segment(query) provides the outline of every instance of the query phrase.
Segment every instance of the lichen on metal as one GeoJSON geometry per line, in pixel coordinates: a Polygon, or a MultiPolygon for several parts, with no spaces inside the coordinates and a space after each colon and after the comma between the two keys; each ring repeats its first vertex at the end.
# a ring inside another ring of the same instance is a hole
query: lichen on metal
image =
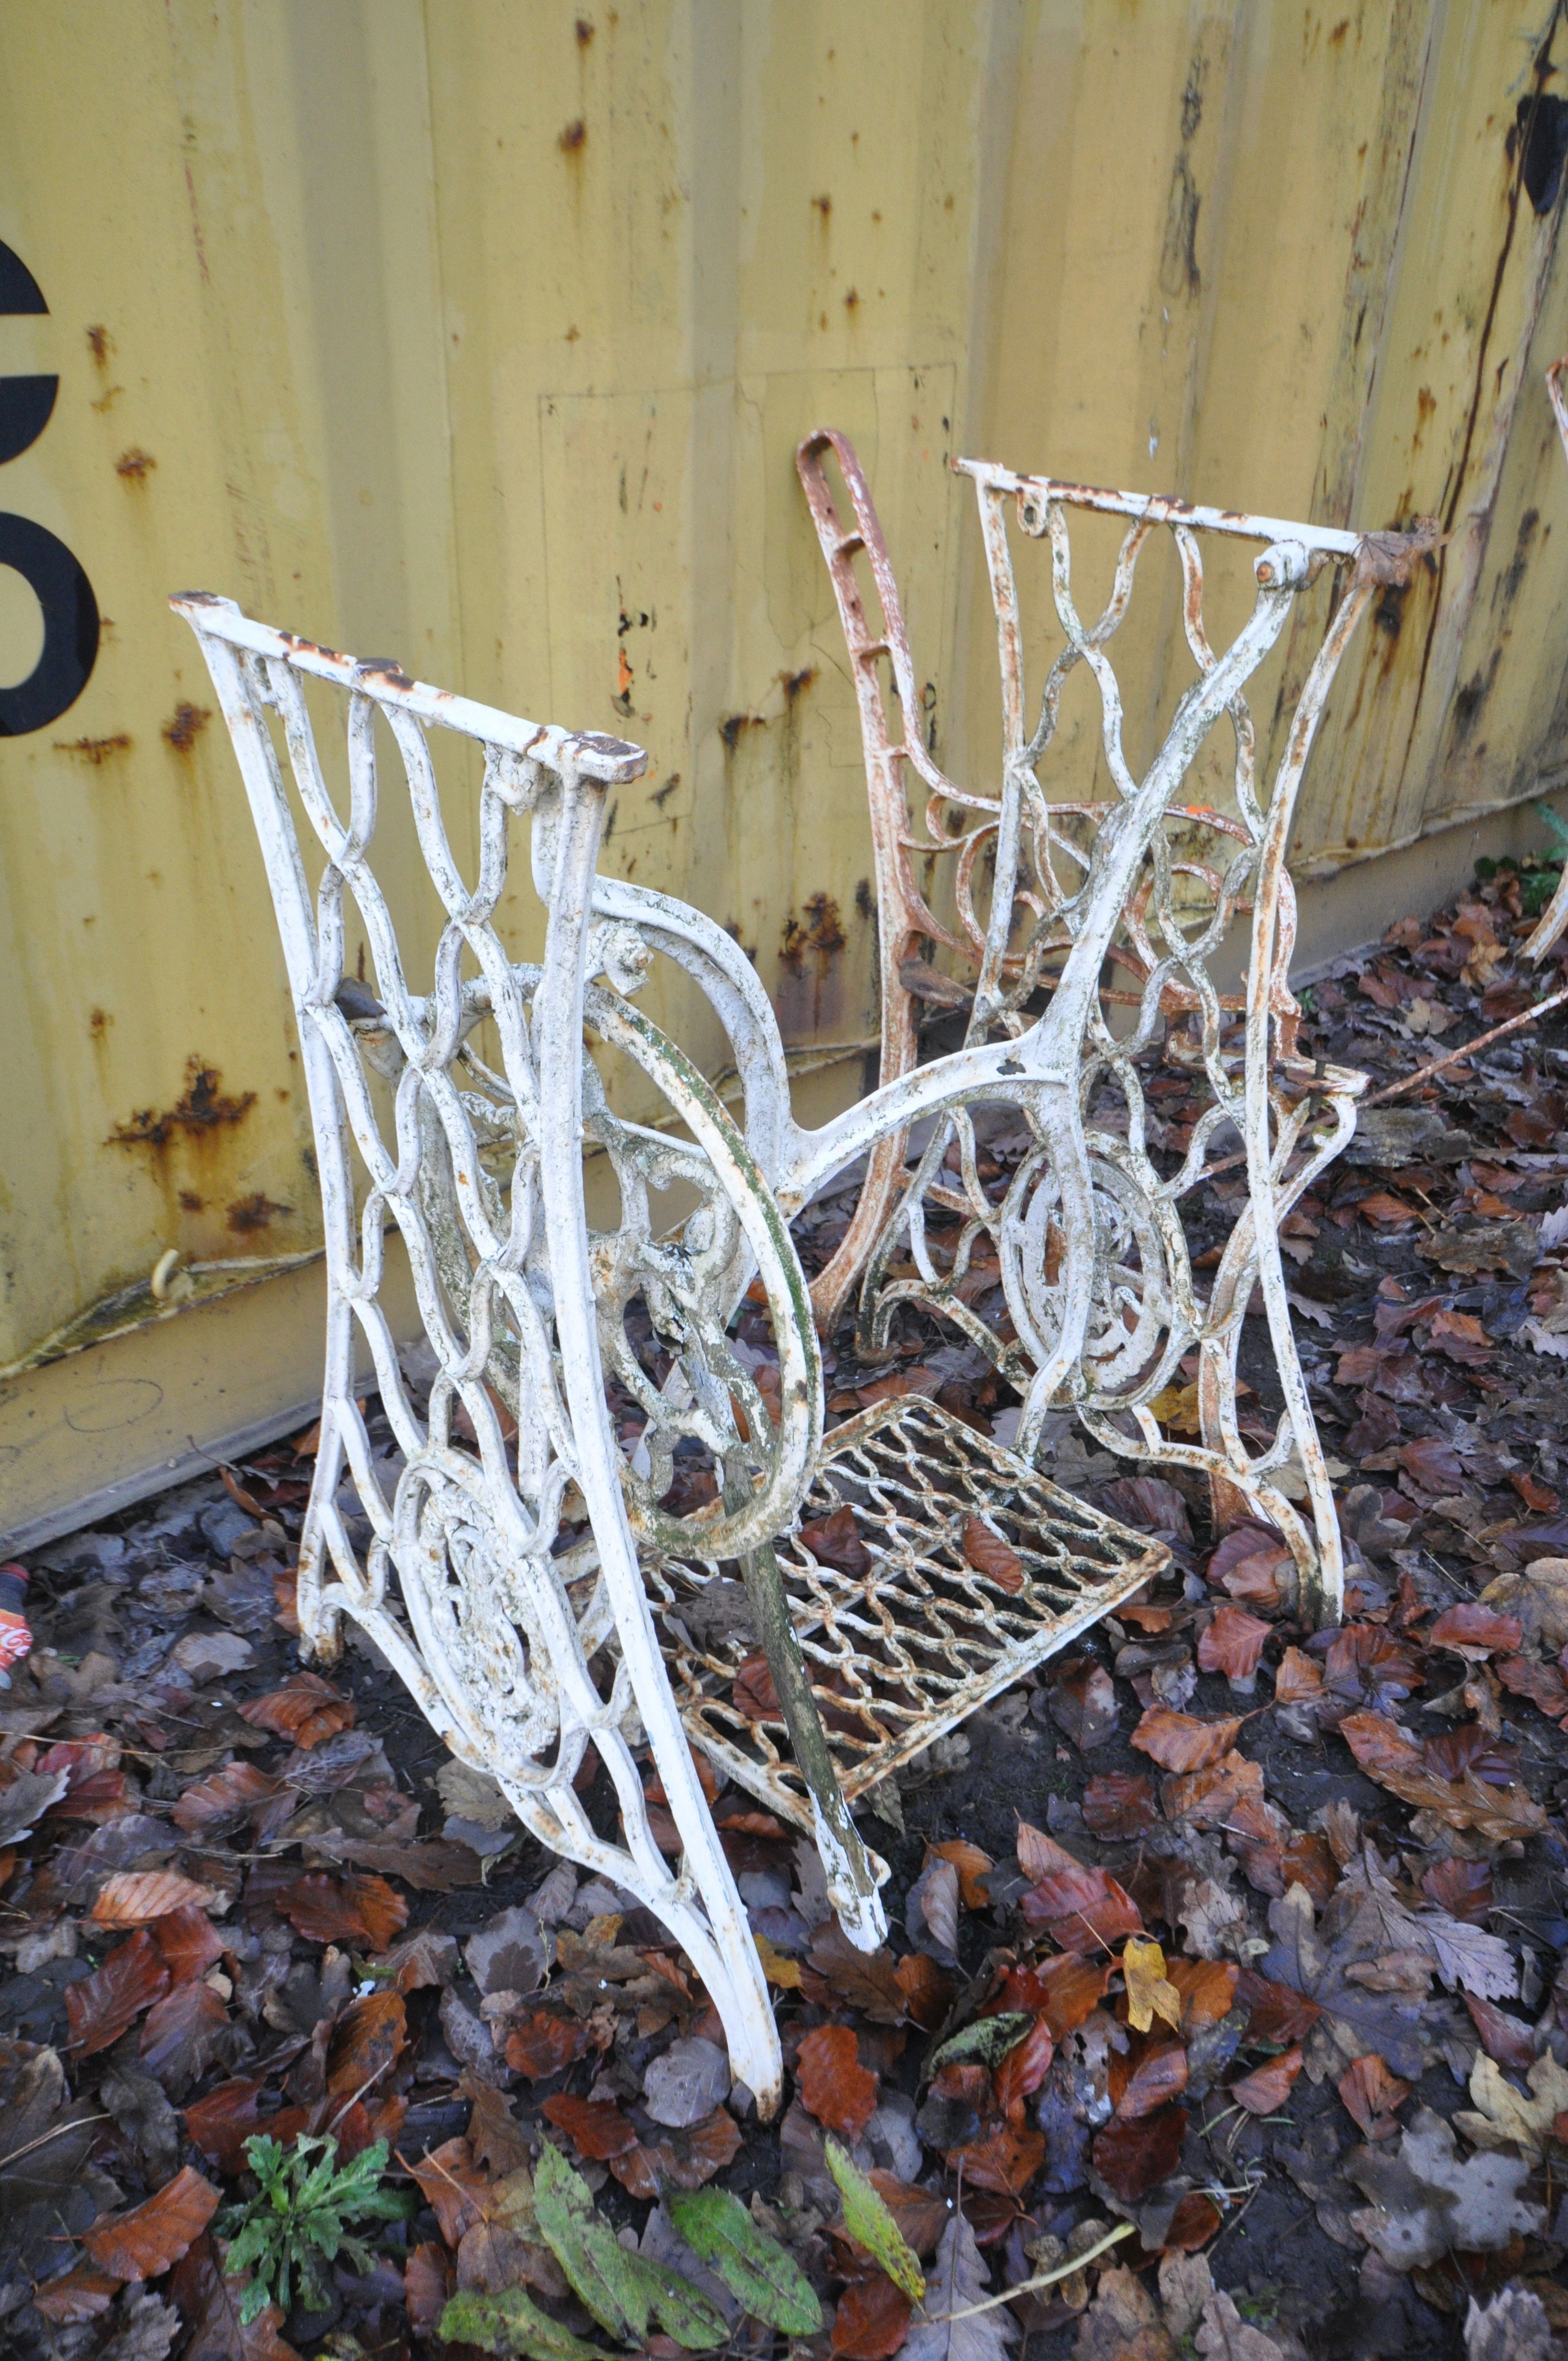
{"type": "Polygon", "coordinates": [[[1296,910],[1286,859],[1303,772],[1336,668],[1378,584],[1400,580],[1434,543],[1435,527],[1367,536],[957,461],[975,486],[997,633],[1003,707],[1002,779],[993,790],[952,780],[925,746],[898,588],[869,489],[847,438],[822,429],[802,442],[796,458],[846,632],[860,710],[878,881],[883,1079],[872,1106],[955,1061],[917,1070],[916,1001],[968,1010],[964,1059],[998,1036],[1011,1045],[992,1093],[948,1092],[910,1173],[907,1134],[882,1127],[848,1234],[814,1291],[824,1322],[859,1285],[861,1349],[884,1344],[898,1303],[916,1303],[959,1327],[1025,1396],[1017,1447],[1033,1458],[1052,1410],[1074,1409],[1096,1442],[1136,1462],[1188,1467],[1208,1478],[1222,1522],[1259,1516],[1285,1535],[1315,1619],[1338,1619],[1343,1568],[1332,1495],[1293,1337],[1278,1244],[1279,1224],[1349,1139],[1365,1076],[1301,1058],[1288,973],[1296,910]],[[1140,778],[1126,759],[1113,642],[1132,603],[1141,555],[1161,533],[1175,543],[1192,678],[1140,778]],[[1317,653],[1287,711],[1282,759],[1262,794],[1245,688],[1308,588],[1329,565],[1343,568],[1317,653]],[[1068,679],[1081,665],[1093,678],[1109,796],[1089,801],[1081,775],[1043,779],[1068,679]],[[1216,653],[1205,624],[1203,542],[1209,536],[1257,544],[1255,609],[1228,648],[1216,653]],[[1274,1433],[1255,1454],[1238,1426],[1237,1354],[1254,1288],[1260,1290],[1284,1408],[1274,1433]],[[1246,1192],[1205,1294],[1196,1279],[1182,1210],[1240,1141],[1246,1192]],[[1031,705],[1009,515],[1025,540],[1047,545],[1058,650],[1031,705]],[[1035,1139],[999,1203],[982,1185],[968,1100],[988,1094],[1023,1107],[1035,1139]],[[1106,606],[1086,621],[1073,598],[1071,520],[1089,511],[1127,520],[1106,606]],[[1170,1171],[1160,1170],[1144,1068],[1154,1052],[1206,1098],[1170,1171]],[[1180,799],[1188,773],[1223,721],[1234,739],[1231,814],[1180,799]],[[1152,1408],[1195,1354],[1199,1441],[1172,1440],[1152,1408]],[[965,1281],[981,1253],[997,1262],[1013,1334],[1000,1334],[964,1301],[965,1281]],[[1223,991],[1212,977],[1237,919],[1251,920],[1243,990],[1223,991]],[[952,922],[938,916],[916,866],[951,869],[952,922]],[[882,613],[869,621],[854,560],[864,552],[882,613]],[[842,521],[823,463],[835,456],[853,516],[842,521]],[[1279,1481],[1293,1466],[1307,1497],[1304,1515],[1279,1481]],[[891,725],[879,669],[887,664],[899,719],[891,725]]]}

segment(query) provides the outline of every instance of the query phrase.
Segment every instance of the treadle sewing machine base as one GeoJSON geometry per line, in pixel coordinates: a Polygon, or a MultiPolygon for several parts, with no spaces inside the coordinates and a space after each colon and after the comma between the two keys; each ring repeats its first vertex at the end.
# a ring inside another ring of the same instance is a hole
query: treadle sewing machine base
{"type": "MultiPolygon", "coordinates": [[[[1168,1562],[1168,1549],[1061,1490],[1011,1453],[927,1400],[914,1395],[873,1406],[828,1436],[794,1532],[779,1539],[775,1553],[844,1796],[850,1805],[1134,1594],[1168,1562]],[[800,1532],[846,1510],[853,1524],[836,1528],[831,1565],[809,1549],[800,1532]]],[[[807,1836],[813,1832],[810,1799],[790,1757],[783,1718],[768,1711],[770,1695],[739,1581],[723,1581],[718,1566],[658,1562],[644,1572],[676,1707],[692,1742],[722,1772],[807,1836]],[[738,1702],[737,1681],[749,1659],[758,1659],[738,1702]]]]}

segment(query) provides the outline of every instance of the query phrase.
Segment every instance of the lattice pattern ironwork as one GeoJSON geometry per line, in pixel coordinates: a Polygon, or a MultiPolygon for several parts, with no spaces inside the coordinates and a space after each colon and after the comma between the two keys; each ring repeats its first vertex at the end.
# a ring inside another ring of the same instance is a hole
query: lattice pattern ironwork
{"type": "MultiPolygon", "coordinates": [[[[916,1395],[878,1405],[850,1421],[829,1437],[799,1515],[806,1529],[848,1509],[854,1532],[839,1532],[835,1554],[859,1572],[816,1554],[799,1530],[779,1544],[776,1555],[843,1793],[852,1803],[1127,1598],[1163,1567],[1168,1552],[1058,1488],[939,1407],[916,1395]]],[[[665,1560],[650,1569],[650,1587],[677,1704],[692,1739],[740,1785],[809,1832],[813,1816],[780,1718],[766,1711],[767,1693],[736,1686],[743,1666],[757,1664],[757,1642],[733,1583],[712,1587],[720,1569],[665,1560]]]]}

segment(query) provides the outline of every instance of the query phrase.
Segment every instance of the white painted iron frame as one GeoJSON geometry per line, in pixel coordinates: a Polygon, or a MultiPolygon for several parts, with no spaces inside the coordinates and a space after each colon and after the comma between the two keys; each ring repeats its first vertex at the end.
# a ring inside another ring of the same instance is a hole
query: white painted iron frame
{"type": "Polygon", "coordinates": [[[1251,1512],[1278,1527],[1295,1556],[1308,1605],[1319,1620],[1338,1619],[1343,1571],[1332,1496],[1293,1337],[1278,1244],[1278,1224],[1349,1139],[1364,1076],[1301,1060],[1288,973],[1296,924],[1286,857],[1303,771],[1336,667],[1380,581],[1402,578],[1429,537],[1355,534],[957,462],[975,483],[998,636],[1003,716],[1003,780],[995,796],[959,785],[938,768],[920,736],[914,672],[896,585],[869,489],[847,439],[825,429],[803,441],[796,458],[846,631],[861,719],[881,918],[883,1083],[911,1072],[917,1052],[909,977],[921,944],[948,951],[973,980],[929,995],[970,1005],[965,1056],[998,1029],[1019,1039],[1010,1065],[1038,1071],[1047,1039],[1059,1097],[1078,1093],[1074,1114],[1058,1105],[1045,1149],[1061,1167],[1058,1206],[1044,1209],[1030,1158],[1001,1210],[989,1206],[976,1174],[974,1137],[959,1123],[938,1125],[910,1182],[904,1141],[883,1130],[844,1243],[813,1290],[819,1320],[828,1321],[859,1280],[862,1351],[883,1340],[896,1302],[913,1300],[955,1323],[1027,1392],[1017,1445],[1033,1457],[1049,1410],[1074,1407],[1098,1442],[1137,1461],[1189,1466],[1207,1477],[1223,1522],[1251,1512]],[[1172,533],[1183,573],[1185,636],[1199,672],[1141,782],[1123,756],[1121,693],[1107,647],[1128,610],[1139,553],[1158,527],[1172,533]],[[1267,801],[1259,804],[1245,682],[1276,640],[1295,596],[1329,563],[1351,567],[1300,691],[1267,801]],[[1191,1016],[1212,1097],[1177,1173],[1164,1179],[1147,1155],[1145,1098],[1135,1060],[1172,1016],[1191,1016]],[[1113,799],[1097,804],[1047,802],[1036,768],[1052,741],[1063,683],[1080,662],[1094,675],[1113,799]],[[1204,1301],[1195,1287],[1178,1205],[1203,1178],[1214,1131],[1228,1121],[1245,1141],[1248,1195],[1204,1301]],[[1026,715],[1022,620],[1006,523],[1010,509],[1025,534],[1050,542],[1054,609],[1066,644],[1047,679],[1033,732],[1026,715]],[[1259,542],[1257,609],[1224,657],[1216,658],[1203,624],[1201,534],[1259,542]],[[1236,1422],[1237,1351],[1255,1284],[1261,1291],[1285,1408],[1272,1444],[1250,1454],[1236,1422]],[[1104,613],[1086,626],[1071,598],[1069,517],[1076,510],[1128,520],[1104,613]],[[1177,802],[1183,777],[1222,713],[1235,730],[1234,818],[1177,802]],[[1007,1350],[955,1292],[981,1232],[994,1240],[1019,1345],[1007,1350]],[[1200,1443],[1171,1441],[1149,1407],[1197,1346],[1200,1443]],[[1206,971],[1234,914],[1251,912],[1245,994],[1221,995],[1206,971]],[[915,857],[955,855],[957,928],[942,923],[914,880],[915,857]],[[963,1223],[951,1273],[938,1271],[925,1244],[927,1205],[963,1223]],[[1127,1107],[1127,1137],[1085,1122],[1096,1082],[1112,1077],[1127,1107]],[[1166,823],[1229,843],[1224,868],[1169,846],[1166,823]],[[1046,1222],[1066,1234],[1067,1265],[1059,1286],[1042,1286],[1046,1222]],[[876,588],[882,629],[868,622],[853,565],[863,550],[876,588]],[[1305,1518],[1274,1480],[1292,1460],[1306,1481],[1305,1518]],[[833,451],[854,516],[843,524],[822,465],[833,451]],[[1178,906],[1178,878],[1209,897],[1205,924],[1178,906]],[[1223,1027],[1231,1010],[1245,1016],[1240,1077],[1223,1027]],[[988,911],[975,906],[982,855],[994,863],[988,911]],[[912,773],[926,791],[925,832],[911,821],[912,773]],[[1044,986],[1053,996],[1032,1031],[1023,1005],[1044,986]],[[878,673],[888,663],[899,717],[891,724],[878,673]],[[910,1248],[916,1275],[890,1278],[891,1255],[910,1248]],[[1132,992],[1106,983],[1111,960],[1134,975],[1132,992]],[[1116,1003],[1136,1013],[1119,1037],[1106,1013],[1116,1003]],[[961,1171],[949,1186],[942,1160],[956,1139],[961,1171]]]}

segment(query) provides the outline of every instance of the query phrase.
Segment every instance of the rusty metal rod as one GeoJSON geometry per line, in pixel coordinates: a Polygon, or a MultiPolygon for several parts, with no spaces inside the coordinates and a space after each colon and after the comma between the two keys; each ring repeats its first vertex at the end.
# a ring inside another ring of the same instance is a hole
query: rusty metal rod
{"type": "Polygon", "coordinates": [[[1424,1083],[1442,1071],[1464,1061],[1477,1051],[1531,1023],[1568,1000],[1568,987],[1564,987],[1459,1048],[1418,1069],[1406,1077],[1373,1093],[1362,1104],[1366,1106],[1382,1104],[1424,1083]]]}

